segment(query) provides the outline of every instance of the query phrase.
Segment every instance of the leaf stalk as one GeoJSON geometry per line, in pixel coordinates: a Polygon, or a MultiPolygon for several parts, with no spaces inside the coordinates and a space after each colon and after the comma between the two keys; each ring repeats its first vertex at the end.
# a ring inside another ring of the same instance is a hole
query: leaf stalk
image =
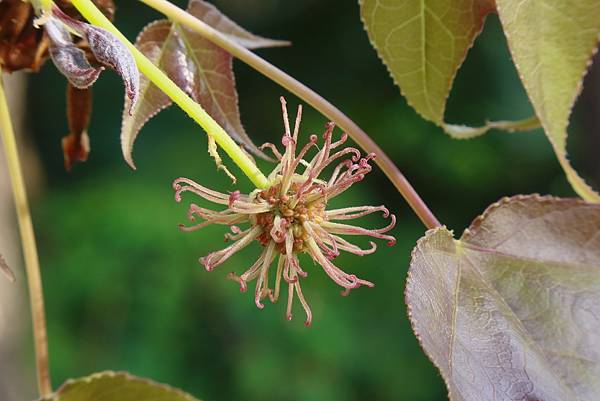
{"type": "MultiPolygon", "coordinates": [[[[302,99],[338,125],[343,130],[361,147],[368,153],[373,153],[377,155],[375,161],[404,198],[426,227],[430,229],[441,226],[441,224],[405,177],[394,163],[376,143],[355,123],[337,108],[321,96],[308,87],[247,49],[231,40],[224,35],[207,24],[166,0],[138,0],[166,16],[171,20],[186,26],[223,49],[302,99]]],[[[73,0],[74,4],[79,1],[73,0]]]]}
{"type": "Polygon", "coordinates": [[[29,292],[33,331],[38,384],[39,393],[42,398],[49,396],[52,392],[50,375],[45,312],[42,282],[38,255],[31,214],[29,207],[14,131],[12,124],[0,68],[0,131],[12,186],[23,252],[29,292]]]}

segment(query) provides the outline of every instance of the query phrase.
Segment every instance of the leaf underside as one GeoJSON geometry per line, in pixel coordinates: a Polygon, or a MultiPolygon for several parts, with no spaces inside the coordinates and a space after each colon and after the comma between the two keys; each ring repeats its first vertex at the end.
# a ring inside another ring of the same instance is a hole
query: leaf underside
{"type": "Polygon", "coordinates": [[[362,20],[372,43],[410,105],[425,118],[441,126],[443,125],[445,107],[456,72],[466,57],[467,52],[482,29],[486,15],[494,10],[493,0],[464,0],[444,1],[422,0],[407,1],[391,0],[360,0],[362,20]]]}
{"type": "Polygon", "coordinates": [[[533,195],[507,198],[493,205],[466,230],[460,240],[454,240],[451,232],[443,228],[431,230],[418,243],[413,252],[406,290],[406,299],[413,328],[427,354],[442,373],[452,401],[479,401],[484,400],[507,401],[522,400],[539,401],[594,401],[600,399],[600,266],[600,206],[573,199],[563,199],[533,195]]]}
{"type": "Polygon", "coordinates": [[[571,184],[581,197],[589,201],[600,202],[600,196],[583,181],[571,166],[566,156],[567,130],[571,111],[582,87],[582,81],[597,47],[600,30],[600,2],[593,0],[530,0],[526,2],[519,0],[497,0],[497,9],[508,43],[512,56],[537,115],[571,184]]]}
{"type": "MultiPolygon", "coordinates": [[[[238,103],[238,98],[232,66],[233,59],[230,54],[196,33],[178,24],[167,21],[157,21],[147,26],[140,34],[136,42],[136,47],[161,69],[183,90],[202,106],[225,130],[235,140],[260,157],[269,159],[252,141],[246,132],[241,122],[238,103]]],[[[123,154],[127,162],[133,167],[132,151],[135,140],[140,130],[149,119],[171,104],[171,100],[146,78],[142,76],[140,102],[134,107],[131,117],[124,112],[121,136],[123,154]]],[[[254,35],[240,27],[221,13],[213,6],[201,0],[191,0],[188,6],[188,12],[247,48],[273,47],[287,45],[288,42],[267,39],[254,35]]],[[[126,98],[126,110],[130,102],[126,98]]]]}
{"type": "Polygon", "coordinates": [[[509,131],[525,131],[542,126],[550,141],[572,187],[583,199],[600,203],[600,196],[586,184],[569,163],[566,152],[567,128],[572,107],[581,90],[582,80],[595,51],[600,33],[600,4],[595,0],[567,0],[563,1],[541,0],[453,0],[447,1],[425,0],[406,1],[398,0],[360,0],[362,19],[371,41],[407,101],[419,114],[443,128],[453,138],[464,139],[481,135],[493,128],[509,131]],[[474,41],[483,28],[486,15],[497,10],[514,61],[535,111],[537,118],[513,122],[507,121],[489,122],[480,128],[444,123],[444,111],[454,78],[474,41]]]}
{"type": "Polygon", "coordinates": [[[145,379],[139,378],[123,372],[101,372],[82,378],[69,380],[62,385],[58,391],[51,396],[38,401],[147,401],[151,400],[170,401],[199,401],[183,391],[145,379]]]}

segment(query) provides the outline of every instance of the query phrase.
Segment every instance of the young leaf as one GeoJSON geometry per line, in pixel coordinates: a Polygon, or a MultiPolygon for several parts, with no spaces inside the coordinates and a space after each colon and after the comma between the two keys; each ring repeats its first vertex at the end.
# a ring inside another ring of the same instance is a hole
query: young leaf
{"type": "Polygon", "coordinates": [[[466,56],[467,52],[482,29],[485,18],[494,8],[494,0],[463,0],[441,1],[424,0],[416,1],[381,0],[360,0],[362,19],[372,44],[386,65],[391,75],[410,105],[425,118],[441,126],[443,125],[445,106],[456,73],[466,56]]]}
{"type": "Polygon", "coordinates": [[[72,40],[69,32],[63,24],[58,21],[50,18],[44,25],[45,30],[50,40],[50,55],[56,67],[68,80],[74,87],[82,89],[90,87],[98,78],[103,68],[92,67],[88,61],[85,52],[74,44],[72,40]]]}
{"type": "Polygon", "coordinates": [[[196,398],[182,391],[163,384],[159,384],[150,380],[139,378],[123,372],[100,372],[84,378],[67,380],[52,396],[43,398],[39,401],[143,401],[149,400],[172,401],[198,401],[196,398]]]}
{"type": "MultiPolygon", "coordinates": [[[[187,63],[184,57],[178,57],[177,50],[173,48],[173,42],[168,40],[171,29],[171,23],[165,20],[152,23],[145,27],[136,40],[135,46],[151,61],[160,68],[179,86],[187,91],[187,63]]],[[[121,145],[124,158],[129,165],[135,169],[135,165],[132,156],[133,145],[138,133],[146,122],[159,112],[172,104],[171,99],[152,83],[143,74],[140,78],[140,99],[135,107],[131,108],[130,101],[126,96],[122,120],[121,137],[121,145]],[[131,109],[131,113],[126,111],[131,109]]]]}
{"type": "Polygon", "coordinates": [[[97,61],[114,69],[122,77],[126,90],[126,94],[131,102],[129,112],[131,113],[139,97],[140,77],[139,71],[133,56],[127,47],[113,34],[103,29],[77,20],[70,17],[57,7],[55,5],[52,9],[52,15],[64,24],[84,37],[87,41],[89,47],[97,61]]]}
{"type": "Polygon", "coordinates": [[[127,47],[113,34],[101,28],[85,24],[86,29],[85,31],[90,49],[98,61],[113,68],[122,77],[126,90],[126,94],[130,101],[129,113],[132,114],[132,109],[138,100],[140,83],[140,74],[133,56],[127,47]]]}
{"type": "MultiPolygon", "coordinates": [[[[209,115],[219,123],[232,138],[260,157],[269,159],[252,141],[244,129],[240,119],[237,93],[232,66],[232,56],[200,35],[182,26],[165,21],[157,21],[147,26],[137,38],[136,45],[146,56],[167,73],[174,82],[205,108],[209,115]]],[[[131,166],[135,168],[132,158],[133,143],[144,124],[156,114],[171,104],[170,100],[143,76],[140,83],[141,93],[139,104],[133,108],[131,117],[124,113],[121,135],[122,149],[124,157],[131,166]]],[[[269,47],[285,45],[289,42],[272,40],[256,36],[245,30],[223,15],[213,6],[201,0],[191,0],[188,7],[188,12],[249,48],[269,47]]],[[[129,108],[129,102],[126,98],[126,108],[129,108]]]]}
{"type": "Polygon", "coordinates": [[[69,84],[67,87],[67,116],[70,133],[62,139],[62,146],[66,171],[70,171],[75,162],[82,162],[87,160],[90,149],[89,138],[87,131],[90,119],[92,108],[92,93],[90,88],[84,89],[79,89],[69,84]]]}
{"type": "Polygon", "coordinates": [[[2,256],[1,254],[0,257],[0,273],[2,273],[10,282],[14,282],[15,278],[14,274],[2,256]]]}
{"type": "Polygon", "coordinates": [[[545,0],[532,0],[525,2],[518,0],[496,0],[498,12],[507,39],[512,56],[533,106],[567,176],[575,190],[586,200],[600,202],[600,196],[591,189],[577,174],[567,160],[566,153],[567,128],[572,107],[581,90],[582,81],[597,47],[600,30],[600,2],[589,0],[566,0],[555,2],[549,2],[545,0]]]}
{"type": "Polygon", "coordinates": [[[201,20],[221,33],[227,36],[232,40],[249,49],[255,49],[273,47],[288,46],[291,44],[289,41],[269,39],[253,34],[241,27],[225,15],[220,12],[214,5],[202,0],[190,0],[187,11],[192,15],[201,20]]]}
{"type": "Polygon", "coordinates": [[[592,401],[600,399],[600,288],[600,206],[573,199],[563,199],[534,195],[506,198],[493,205],[466,230],[460,240],[454,240],[451,232],[443,228],[431,230],[418,243],[413,252],[406,290],[406,299],[413,328],[427,354],[442,373],[452,401],[471,401],[490,400],[503,401],[526,400],[561,401],[569,400],[592,401]]]}

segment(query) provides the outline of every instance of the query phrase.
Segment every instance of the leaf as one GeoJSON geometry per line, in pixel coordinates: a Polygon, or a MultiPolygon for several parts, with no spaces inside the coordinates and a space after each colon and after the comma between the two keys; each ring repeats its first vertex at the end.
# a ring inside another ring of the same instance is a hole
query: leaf
{"type": "Polygon", "coordinates": [[[63,24],[53,19],[49,19],[44,26],[47,34],[50,40],[50,48],[49,52],[52,60],[57,69],[66,77],[71,84],[77,88],[83,89],[89,87],[95,83],[103,69],[102,67],[97,68],[90,65],[83,50],[74,45],[69,32],[63,24]]]}
{"type": "Polygon", "coordinates": [[[48,38],[42,31],[34,27],[33,22],[35,15],[33,8],[30,4],[21,0],[2,0],[0,3],[0,35],[0,65],[4,71],[11,72],[25,69],[37,72],[41,67],[47,58],[48,38]]]}
{"type": "Polygon", "coordinates": [[[516,121],[488,121],[483,127],[472,127],[464,125],[450,124],[444,123],[443,128],[447,134],[456,139],[468,139],[483,135],[491,129],[500,129],[510,133],[524,131],[528,131],[539,127],[539,120],[536,116],[516,121]]]}
{"type": "MultiPolygon", "coordinates": [[[[181,88],[205,108],[209,115],[219,123],[231,137],[255,154],[265,159],[270,160],[252,141],[243,127],[239,113],[238,98],[232,66],[232,56],[200,35],[182,26],[165,21],[157,21],[147,26],[136,39],[136,47],[160,68],[181,88]]],[[[132,109],[132,116],[124,114],[121,135],[122,149],[125,160],[134,168],[132,153],[133,145],[141,129],[149,119],[172,103],[157,87],[143,76],[140,85],[141,90],[140,103],[132,109]]],[[[189,2],[188,12],[198,18],[205,19],[208,24],[220,30],[232,39],[249,48],[281,46],[289,43],[287,42],[267,39],[251,34],[220,13],[214,6],[199,0],[193,0],[189,2]]],[[[126,109],[130,105],[126,98],[126,109]]]]}
{"type": "MultiPolygon", "coordinates": [[[[121,77],[126,89],[126,94],[130,101],[130,114],[137,101],[139,96],[140,78],[140,74],[133,56],[125,44],[120,41],[116,36],[106,30],[77,20],[70,17],[57,7],[53,6],[51,14],[64,24],[84,37],[87,41],[89,47],[97,61],[114,69],[121,77]]],[[[70,38],[64,38],[70,41],[70,38]]]]}
{"type": "Polygon", "coordinates": [[[443,228],[431,230],[420,240],[413,251],[406,291],[406,299],[413,328],[427,354],[441,372],[453,401],[509,400],[548,401],[594,401],[600,399],[600,237],[600,206],[573,199],[562,199],[533,195],[506,198],[493,205],[466,230],[460,240],[454,240],[451,232],[443,228]]]}
{"type": "MultiPolygon", "coordinates": [[[[168,20],[154,22],[145,27],[136,40],[135,46],[151,61],[160,68],[179,86],[186,92],[191,91],[191,83],[187,73],[188,68],[185,55],[181,54],[175,41],[167,40],[170,36],[171,24],[168,20]]],[[[131,109],[131,114],[124,111],[122,120],[121,139],[122,151],[125,159],[130,166],[135,169],[135,165],[132,156],[133,145],[140,130],[147,121],[159,112],[172,104],[171,99],[152,83],[149,79],[142,75],[140,81],[140,99],[136,106],[131,108],[130,103],[126,97],[125,111],[131,109]]]]}
{"type": "Polygon", "coordinates": [[[591,189],[577,174],[567,160],[566,153],[567,128],[572,107],[581,90],[583,78],[595,52],[600,34],[600,2],[593,0],[564,0],[560,1],[538,0],[497,0],[498,13],[505,33],[512,56],[533,106],[567,176],[572,185],[579,195],[588,201],[600,202],[600,196],[591,189]]]}
{"type": "Polygon", "coordinates": [[[75,162],[82,162],[87,160],[90,149],[89,138],[87,131],[92,110],[92,93],[90,88],[84,89],[79,89],[69,84],[67,87],[67,116],[70,134],[62,138],[62,146],[66,171],[70,171],[75,162]]]}
{"type": "Polygon", "coordinates": [[[362,19],[372,44],[387,67],[391,75],[410,105],[425,118],[441,126],[443,125],[445,107],[456,72],[466,57],[467,52],[482,29],[486,15],[494,10],[494,0],[459,0],[447,1],[425,0],[402,1],[394,0],[360,0],[362,19]]]}
{"type": "Polygon", "coordinates": [[[251,33],[241,27],[225,15],[220,12],[214,5],[202,0],[190,0],[187,11],[194,16],[228,37],[239,44],[249,49],[255,49],[273,47],[288,46],[292,44],[288,41],[268,39],[251,33]]]}
{"type": "Polygon", "coordinates": [[[113,68],[122,77],[126,90],[126,94],[130,101],[129,113],[131,114],[133,108],[138,100],[140,83],[140,74],[133,56],[127,47],[114,35],[108,31],[88,24],[83,25],[88,29],[85,31],[90,49],[98,61],[113,68]]]}
{"type": "Polygon", "coordinates": [[[2,273],[10,282],[14,282],[16,279],[13,272],[12,271],[2,256],[1,254],[0,256],[0,273],[2,273]]]}
{"type": "Polygon", "coordinates": [[[197,399],[182,391],[163,384],[159,384],[150,380],[139,378],[123,372],[100,372],[87,377],[73,380],[69,380],[62,385],[58,391],[49,397],[43,398],[38,401],[148,401],[152,400],[159,401],[198,401],[197,399]]]}

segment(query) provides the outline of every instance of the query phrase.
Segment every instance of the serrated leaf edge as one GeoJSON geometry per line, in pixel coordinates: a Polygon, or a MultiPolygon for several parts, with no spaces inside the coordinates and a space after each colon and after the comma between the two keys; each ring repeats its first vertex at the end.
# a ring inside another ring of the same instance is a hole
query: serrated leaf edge
{"type": "Polygon", "coordinates": [[[452,240],[456,241],[452,230],[448,230],[446,226],[441,226],[426,231],[424,236],[419,239],[411,252],[411,256],[406,281],[404,293],[404,301],[407,308],[407,314],[412,330],[414,333],[419,345],[423,352],[440,373],[447,389],[449,400],[453,399],[451,391],[451,382],[444,372],[440,367],[440,365],[426,349],[423,344],[420,331],[417,328],[417,323],[418,321],[412,312],[412,304],[408,301],[412,293],[412,285],[413,279],[412,275],[415,261],[417,254],[423,252],[423,244],[436,234],[441,233],[449,236],[452,240]]]}
{"type": "MultiPolygon", "coordinates": [[[[573,97],[570,102],[571,105],[567,117],[567,123],[565,129],[565,149],[558,149],[552,137],[547,133],[549,132],[540,118],[540,122],[545,134],[552,146],[563,169],[568,181],[577,194],[588,201],[600,203],[600,194],[591,187],[578,173],[569,162],[567,148],[569,135],[568,130],[572,113],[576,101],[579,97],[583,88],[584,79],[589,72],[594,57],[598,51],[598,47],[600,43],[600,33],[596,39],[595,44],[588,55],[586,65],[581,74],[573,97]],[[584,186],[583,190],[580,190],[575,182],[578,178],[584,186]],[[575,176],[571,178],[571,174],[575,176]]],[[[520,66],[514,59],[512,42],[508,33],[503,29],[509,51],[519,77],[527,94],[528,100],[530,98],[520,66]]],[[[503,25],[498,6],[496,2],[496,9],[498,13],[501,25],[503,25]]],[[[535,114],[538,115],[537,111],[532,102],[535,114]]]]}
{"type": "MultiPolygon", "coordinates": [[[[133,114],[129,115],[130,119],[122,118],[121,131],[120,137],[123,156],[125,160],[133,170],[137,169],[133,160],[133,146],[141,130],[146,124],[149,121],[158,114],[171,106],[173,103],[171,99],[169,99],[169,103],[163,106],[148,116],[142,123],[140,128],[134,137],[127,149],[122,145],[125,143],[122,133],[124,132],[126,124],[133,119],[133,114]]],[[[140,32],[136,38],[135,44],[137,49],[137,44],[140,38],[146,31],[148,29],[155,25],[162,24],[166,22],[170,24],[171,28],[173,24],[168,19],[160,19],[147,24],[140,32]]],[[[140,101],[136,104],[136,108],[142,106],[142,101],[147,90],[154,85],[148,78],[144,78],[148,80],[148,85],[144,90],[144,92],[139,92],[139,97],[140,101]]],[[[125,103],[126,104],[129,98],[127,94],[124,95],[125,103]]],[[[125,108],[123,114],[128,113],[125,108]]],[[[170,31],[169,35],[171,35],[170,31]]]]}
{"type": "Polygon", "coordinates": [[[576,206],[585,206],[600,207],[599,205],[587,202],[579,198],[564,198],[551,195],[542,195],[536,193],[525,195],[521,194],[508,197],[504,197],[488,206],[483,213],[478,216],[474,219],[469,227],[465,229],[459,241],[468,241],[468,239],[476,235],[484,220],[491,214],[497,210],[502,208],[510,204],[518,203],[522,203],[530,201],[536,201],[542,203],[561,203],[576,206]]]}
{"type": "Polygon", "coordinates": [[[435,121],[430,118],[425,116],[418,108],[416,108],[412,100],[406,95],[404,90],[396,80],[388,64],[381,55],[381,50],[374,41],[367,27],[366,18],[363,12],[364,2],[366,0],[360,0],[358,1],[360,8],[360,17],[363,27],[367,34],[370,44],[376,51],[378,57],[384,65],[393,82],[400,90],[401,94],[406,100],[409,106],[416,111],[419,116],[428,121],[432,122],[441,128],[444,123],[444,117],[447,101],[450,95],[453,84],[457,74],[466,59],[469,52],[474,45],[475,41],[483,30],[488,15],[494,12],[496,10],[492,9],[484,11],[482,17],[483,21],[479,30],[474,33],[473,39],[468,47],[466,48],[464,53],[454,69],[447,82],[446,95],[444,99],[444,103],[439,120],[435,121]]]}
{"type": "Polygon", "coordinates": [[[50,398],[41,398],[37,401],[58,401],[60,396],[71,386],[80,382],[88,384],[100,379],[122,377],[130,381],[135,381],[147,384],[176,394],[190,401],[197,401],[199,400],[190,394],[167,384],[160,383],[146,378],[142,378],[123,371],[104,371],[102,372],[98,372],[82,378],[67,379],[50,398]]]}

